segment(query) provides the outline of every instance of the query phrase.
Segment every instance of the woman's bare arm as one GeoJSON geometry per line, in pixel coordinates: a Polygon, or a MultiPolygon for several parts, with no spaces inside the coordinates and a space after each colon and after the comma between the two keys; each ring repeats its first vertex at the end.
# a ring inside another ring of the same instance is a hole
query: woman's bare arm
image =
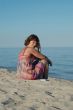
{"type": "Polygon", "coordinates": [[[38,58],[43,59],[47,60],[46,59],[45,56],[41,54],[41,53],[34,49],[31,49],[31,54],[38,58]]]}

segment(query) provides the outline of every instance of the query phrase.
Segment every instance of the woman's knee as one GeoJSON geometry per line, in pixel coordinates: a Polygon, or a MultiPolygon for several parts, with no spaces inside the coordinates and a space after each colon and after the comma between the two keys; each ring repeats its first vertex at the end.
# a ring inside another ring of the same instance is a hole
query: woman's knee
{"type": "Polygon", "coordinates": [[[47,61],[44,59],[39,61],[42,62],[40,63],[47,64],[47,61]]]}

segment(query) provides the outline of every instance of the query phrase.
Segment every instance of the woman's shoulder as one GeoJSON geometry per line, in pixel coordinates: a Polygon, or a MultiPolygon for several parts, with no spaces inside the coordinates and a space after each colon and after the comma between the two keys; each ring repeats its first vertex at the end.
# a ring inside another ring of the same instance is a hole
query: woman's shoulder
{"type": "Polygon", "coordinates": [[[26,54],[30,55],[32,51],[32,48],[28,47],[26,47],[23,49],[24,53],[25,54],[26,54]]]}
{"type": "Polygon", "coordinates": [[[31,47],[26,47],[26,50],[32,51],[36,49],[31,47]]]}
{"type": "Polygon", "coordinates": [[[19,56],[30,56],[30,54],[31,50],[29,48],[25,47],[23,49],[22,47],[21,53],[20,51],[19,56]]]}
{"type": "Polygon", "coordinates": [[[28,47],[30,48],[27,49],[31,52],[29,53],[36,52],[37,51],[38,52],[35,48],[28,47]]]}

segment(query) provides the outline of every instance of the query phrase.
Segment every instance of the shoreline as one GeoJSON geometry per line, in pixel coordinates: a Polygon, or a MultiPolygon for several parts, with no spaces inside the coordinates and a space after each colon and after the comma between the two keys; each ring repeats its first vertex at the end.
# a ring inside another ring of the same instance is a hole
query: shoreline
{"type": "Polygon", "coordinates": [[[15,77],[15,73],[14,71],[10,73],[10,72],[5,69],[0,69],[0,110],[73,110],[73,81],[70,81],[62,79],[53,78],[49,77],[48,80],[24,80],[18,79],[15,77]]]}

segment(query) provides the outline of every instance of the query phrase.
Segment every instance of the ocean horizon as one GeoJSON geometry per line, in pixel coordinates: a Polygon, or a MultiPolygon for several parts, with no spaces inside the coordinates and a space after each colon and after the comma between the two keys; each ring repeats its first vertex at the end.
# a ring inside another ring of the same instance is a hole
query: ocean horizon
{"type": "MultiPolygon", "coordinates": [[[[48,58],[52,60],[53,65],[51,68],[49,65],[49,73],[48,73],[50,77],[60,78],[68,80],[73,80],[73,47],[43,47],[41,50],[44,55],[48,56],[48,58]]],[[[20,52],[21,48],[0,48],[0,68],[5,68],[9,70],[7,71],[16,71],[17,68],[18,54],[20,52]]]]}

